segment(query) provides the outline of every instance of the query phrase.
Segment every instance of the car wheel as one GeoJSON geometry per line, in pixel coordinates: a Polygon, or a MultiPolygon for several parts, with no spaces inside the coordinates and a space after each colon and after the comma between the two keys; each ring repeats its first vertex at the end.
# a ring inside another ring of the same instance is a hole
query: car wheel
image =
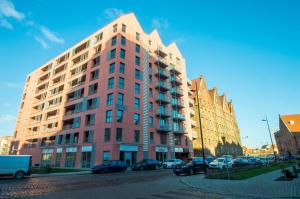
{"type": "Polygon", "coordinates": [[[18,171],[15,175],[15,178],[19,180],[19,179],[23,179],[25,175],[26,174],[22,171],[18,171]]]}

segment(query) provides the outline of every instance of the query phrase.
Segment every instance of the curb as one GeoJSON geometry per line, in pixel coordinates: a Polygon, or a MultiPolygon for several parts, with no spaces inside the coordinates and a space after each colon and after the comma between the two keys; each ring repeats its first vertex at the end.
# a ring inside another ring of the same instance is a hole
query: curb
{"type": "Polygon", "coordinates": [[[30,176],[27,177],[33,178],[44,177],[59,176],[67,176],[78,175],[82,175],[91,174],[91,171],[84,171],[80,172],[65,172],[59,173],[43,174],[33,174],[30,176]]]}

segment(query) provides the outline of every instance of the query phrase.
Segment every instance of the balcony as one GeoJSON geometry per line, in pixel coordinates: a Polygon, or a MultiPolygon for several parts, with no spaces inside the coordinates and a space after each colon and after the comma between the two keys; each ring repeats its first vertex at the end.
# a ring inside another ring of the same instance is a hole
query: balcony
{"type": "Polygon", "coordinates": [[[191,126],[192,127],[194,127],[195,129],[196,125],[196,121],[192,119],[190,120],[191,126]]]}
{"type": "Polygon", "coordinates": [[[169,104],[170,102],[170,100],[166,97],[158,97],[156,100],[157,103],[162,104],[169,104]]]}
{"type": "Polygon", "coordinates": [[[169,67],[168,66],[169,64],[167,62],[164,58],[158,57],[157,58],[155,61],[155,64],[163,68],[169,67]]]}
{"type": "Polygon", "coordinates": [[[186,133],[185,128],[184,126],[178,126],[173,128],[173,133],[178,134],[185,134],[186,133]]]}
{"type": "Polygon", "coordinates": [[[189,106],[192,107],[194,106],[194,100],[190,98],[189,99],[189,106]]]}
{"type": "Polygon", "coordinates": [[[183,96],[183,90],[179,88],[172,87],[171,90],[171,94],[174,96],[179,96],[179,97],[183,96]]]}
{"type": "Polygon", "coordinates": [[[159,124],[157,127],[157,131],[160,132],[168,132],[172,131],[172,127],[168,124],[159,124]]]}
{"type": "Polygon", "coordinates": [[[160,79],[165,79],[169,78],[169,73],[165,70],[161,68],[158,68],[155,72],[155,76],[159,78],[160,79]]]}
{"type": "Polygon", "coordinates": [[[166,50],[160,47],[158,47],[154,52],[159,56],[163,58],[167,56],[167,53],[164,51],[166,50]]]}
{"type": "Polygon", "coordinates": [[[180,70],[176,67],[173,65],[171,65],[170,68],[170,72],[176,74],[177,75],[181,74],[180,70]]]}
{"type": "Polygon", "coordinates": [[[171,104],[172,104],[173,107],[180,108],[184,108],[184,104],[182,100],[177,100],[173,99],[171,104]]]}
{"type": "Polygon", "coordinates": [[[189,89],[188,92],[188,94],[189,96],[193,96],[193,91],[189,89]]]}
{"type": "Polygon", "coordinates": [[[191,116],[195,116],[195,111],[192,109],[190,109],[190,114],[191,116]]]}
{"type": "Polygon", "coordinates": [[[165,92],[169,90],[169,87],[166,83],[159,81],[155,87],[157,89],[160,91],[161,91],[165,92]]]}
{"type": "Polygon", "coordinates": [[[171,78],[171,82],[178,86],[182,85],[182,80],[179,78],[175,76],[172,76],[171,78]]]}
{"type": "Polygon", "coordinates": [[[175,114],[177,113],[173,113],[172,116],[174,120],[183,121],[185,120],[185,115],[180,113],[175,114]]]}
{"type": "Polygon", "coordinates": [[[165,110],[157,110],[156,112],[156,116],[159,117],[163,118],[167,118],[171,116],[170,112],[165,110]]]}

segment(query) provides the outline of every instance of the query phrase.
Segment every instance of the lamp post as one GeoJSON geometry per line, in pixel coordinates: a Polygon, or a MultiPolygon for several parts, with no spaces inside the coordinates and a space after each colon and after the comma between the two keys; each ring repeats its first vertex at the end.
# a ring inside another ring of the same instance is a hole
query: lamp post
{"type": "Polygon", "coordinates": [[[203,137],[202,124],[201,120],[200,107],[199,91],[198,89],[197,82],[197,81],[195,82],[196,88],[196,98],[197,104],[198,114],[199,130],[201,137],[201,141],[202,153],[204,164],[204,170],[205,174],[207,173],[206,166],[205,156],[204,147],[204,141],[203,137]]]}
{"type": "Polygon", "coordinates": [[[274,156],[276,162],[277,160],[274,147],[273,141],[270,128],[269,123],[267,116],[265,117],[267,118],[261,120],[267,123],[267,125],[268,129],[271,142],[274,156]]]}

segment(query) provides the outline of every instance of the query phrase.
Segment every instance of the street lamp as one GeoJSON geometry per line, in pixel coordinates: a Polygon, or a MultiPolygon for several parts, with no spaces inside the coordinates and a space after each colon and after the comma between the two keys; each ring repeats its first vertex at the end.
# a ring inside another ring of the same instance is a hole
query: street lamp
{"type": "Polygon", "coordinates": [[[268,119],[266,115],[266,118],[261,120],[267,123],[267,125],[268,129],[271,142],[274,155],[275,160],[275,162],[277,158],[276,157],[274,146],[273,141],[271,134],[271,132],[268,119]]]}
{"type": "Polygon", "coordinates": [[[206,175],[207,170],[206,169],[205,153],[204,150],[205,150],[204,147],[204,141],[203,136],[202,125],[201,121],[200,106],[199,92],[197,84],[197,80],[195,83],[196,87],[196,99],[197,103],[198,115],[199,129],[201,137],[201,139],[202,153],[204,164],[204,171],[206,175]]]}

